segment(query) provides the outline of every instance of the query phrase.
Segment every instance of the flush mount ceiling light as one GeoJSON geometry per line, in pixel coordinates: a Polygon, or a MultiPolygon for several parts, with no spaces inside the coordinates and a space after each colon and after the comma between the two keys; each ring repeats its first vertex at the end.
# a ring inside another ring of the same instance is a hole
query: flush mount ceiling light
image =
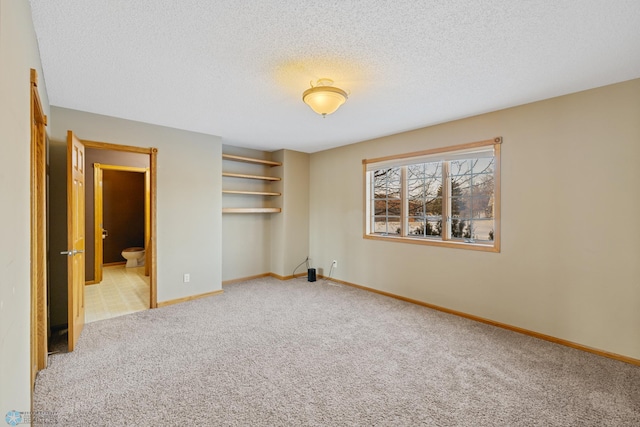
{"type": "Polygon", "coordinates": [[[337,110],[348,98],[347,93],[343,90],[333,86],[333,80],[328,79],[319,79],[314,87],[312,82],[310,88],[303,92],[302,98],[305,103],[310,106],[313,111],[325,117],[327,114],[331,114],[337,110]]]}

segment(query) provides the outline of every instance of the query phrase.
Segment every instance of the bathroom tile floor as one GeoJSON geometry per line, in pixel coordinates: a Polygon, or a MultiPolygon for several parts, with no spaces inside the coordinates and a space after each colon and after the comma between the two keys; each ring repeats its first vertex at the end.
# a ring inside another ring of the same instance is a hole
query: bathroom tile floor
{"type": "Polygon", "coordinates": [[[127,268],[123,265],[108,266],[103,268],[103,281],[98,284],[85,286],[85,323],[107,319],[144,310],[149,308],[149,277],[144,276],[144,267],[127,268]]]}

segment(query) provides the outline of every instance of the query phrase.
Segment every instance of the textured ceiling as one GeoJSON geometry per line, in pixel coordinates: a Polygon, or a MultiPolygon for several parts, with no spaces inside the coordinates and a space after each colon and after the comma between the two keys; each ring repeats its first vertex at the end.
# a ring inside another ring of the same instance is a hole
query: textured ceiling
{"type": "Polygon", "coordinates": [[[30,0],[51,105],[107,115],[221,136],[226,144],[269,150],[284,148],[311,152],[640,77],[640,0],[545,0],[531,1],[495,0],[387,0],[312,0],[218,1],[204,0],[30,0]],[[301,95],[312,79],[332,78],[336,85],[352,93],[348,101],[336,113],[324,119],[301,102],[301,95]]]}

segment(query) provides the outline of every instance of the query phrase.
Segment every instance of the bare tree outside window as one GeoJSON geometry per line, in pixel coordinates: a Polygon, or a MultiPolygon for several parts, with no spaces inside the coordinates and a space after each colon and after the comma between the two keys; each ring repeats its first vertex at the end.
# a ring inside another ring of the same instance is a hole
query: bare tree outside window
{"type": "Polygon", "coordinates": [[[434,162],[432,163],[425,163],[407,166],[408,211],[408,234],[414,236],[428,237],[429,236],[441,236],[442,230],[442,162],[434,162]]]}
{"type": "Polygon", "coordinates": [[[494,172],[495,158],[479,158],[475,159],[458,160],[450,162],[450,173],[452,188],[451,200],[452,212],[451,217],[452,237],[467,239],[472,241],[481,240],[486,241],[493,240],[494,217],[493,213],[494,189],[494,172]]]}
{"type": "Polygon", "coordinates": [[[400,167],[376,170],[373,173],[372,185],[373,203],[372,209],[373,215],[374,232],[386,235],[393,234],[400,234],[401,228],[401,206],[402,202],[401,197],[402,185],[400,167]]]}

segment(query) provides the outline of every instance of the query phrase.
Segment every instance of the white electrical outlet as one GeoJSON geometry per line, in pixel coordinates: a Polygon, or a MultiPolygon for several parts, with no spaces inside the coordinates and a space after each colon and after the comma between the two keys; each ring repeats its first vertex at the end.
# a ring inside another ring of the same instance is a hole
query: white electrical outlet
{"type": "Polygon", "coordinates": [[[183,282],[185,283],[189,283],[190,281],[190,275],[189,273],[185,273],[183,276],[183,282]]]}
{"type": "Polygon", "coordinates": [[[338,264],[337,260],[333,260],[332,263],[333,268],[337,269],[338,268],[338,264]]]}

